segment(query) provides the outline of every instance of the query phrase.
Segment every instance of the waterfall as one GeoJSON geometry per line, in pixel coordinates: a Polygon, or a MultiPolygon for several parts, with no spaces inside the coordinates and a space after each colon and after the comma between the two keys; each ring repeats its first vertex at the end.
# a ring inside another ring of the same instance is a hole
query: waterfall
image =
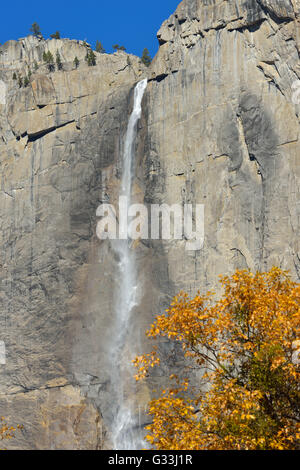
{"type": "MultiPolygon", "coordinates": [[[[139,339],[130,334],[131,318],[133,309],[137,306],[138,285],[135,254],[130,245],[130,241],[127,237],[127,230],[123,238],[115,241],[113,248],[118,261],[118,272],[116,282],[116,289],[114,293],[115,305],[115,314],[113,336],[110,343],[112,348],[111,355],[112,360],[111,369],[111,382],[113,393],[112,397],[114,401],[114,413],[111,433],[114,449],[123,450],[133,450],[141,448],[143,442],[139,432],[139,426],[134,408],[133,375],[134,371],[131,362],[135,353],[134,345],[139,339]]],[[[137,130],[137,124],[142,112],[142,99],[147,86],[147,78],[137,84],[134,91],[134,107],[128,123],[124,146],[123,163],[123,171],[120,190],[120,196],[127,198],[128,208],[131,203],[132,184],[134,169],[135,143],[137,130]]],[[[119,227],[121,216],[127,218],[127,214],[119,214],[119,227]]]]}

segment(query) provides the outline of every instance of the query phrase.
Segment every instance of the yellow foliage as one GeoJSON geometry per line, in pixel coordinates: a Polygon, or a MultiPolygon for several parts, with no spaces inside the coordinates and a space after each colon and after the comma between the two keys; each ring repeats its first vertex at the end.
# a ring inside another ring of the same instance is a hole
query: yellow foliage
{"type": "Polygon", "coordinates": [[[13,427],[8,425],[5,420],[4,417],[0,417],[0,440],[9,439],[13,438],[14,436],[14,431],[17,430],[13,427]]]}
{"type": "MultiPolygon", "coordinates": [[[[181,383],[178,377],[171,375],[170,380],[176,380],[176,387],[172,386],[149,404],[149,413],[152,417],[152,423],[148,427],[147,438],[153,448],[163,450],[230,449],[294,449],[299,447],[300,427],[300,367],[293,359],[293,345],[300,337],[300,284],[292,282],[287,273],[275,267],[270,272],[253,274],[248,271],[237,271],[234,275],[221,277],[224,293],[220,300],[214,301],[214,293],[199,294],[191,300],[185,292],[176,297],[166,313],[157,317],[147,334],[149,338],[166,337],[180,345],[189,365],[200,373],[199,386],[191,386],[186,378],[181,383]]],[[[138,357],[133,361],[137,369],[136,380],[147,379],[152,368],[161,364],[156,350],[152,353],[138,357]]]]}

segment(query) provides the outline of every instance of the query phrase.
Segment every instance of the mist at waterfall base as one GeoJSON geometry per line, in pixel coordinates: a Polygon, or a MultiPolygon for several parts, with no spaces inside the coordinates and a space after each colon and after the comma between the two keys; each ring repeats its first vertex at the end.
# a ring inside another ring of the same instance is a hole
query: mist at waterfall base
{"type": "MultiPolygon", "coordinates": [[[[114,406],[114,413],[111,431],[112,447],[117,450],[137,450],[145,447],[138,417],[135,411],[133,368],[131,362],[135,354],[134,345],[138,342],[138,338],[134,341],[129,336],[131,318],[133,310],[138,305],[138,286],[136,262],[134,251],[131,247],[131,240],[114,240],[112,246],[118,262],[118,273],[114,288],[114,321],[113,336],[110,343],[111,351],[111,387],[113,392],[114,406]],[[128,393],[129,388],[132,387],[132,393],[128,393]]],[[[137,132],[137,124],[142,114],[142,101],[147,85],[147,78],[137,84],[134,91],[134,104],[132,113],[129,120],[124,144],[123,163],[123,170],[119,196],[126,196],[129,202],[131,201],[132,185],[134,174],[135,143],[137,132]]]]}

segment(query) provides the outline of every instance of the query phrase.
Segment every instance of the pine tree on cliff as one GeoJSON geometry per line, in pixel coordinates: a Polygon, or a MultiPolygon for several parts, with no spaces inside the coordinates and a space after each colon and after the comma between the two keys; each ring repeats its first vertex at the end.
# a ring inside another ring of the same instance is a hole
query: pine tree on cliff
{"type": "Polygon", "coordinates": [[[44,62],[48,65],[49,72],[55,71],[54,70],[55,66],[54,65],[54,59],[52,53],[49,51],[43,53],[43,58],[44,62]]]}
{"type": "Polygon", "coordinates": [[[78,68],[79,64],[79,60],[77,56],[75,57],[73,62],[76,69],[78,68]]]}
{"type": "Polygon", "coordinates": [[[97,40],[96,43],[96,52],[101,53],[105,53],[105,51],[104,47],[103,47],[101,42],[97,40]]]}
{"type": "Polygon", "coordinates": [[[96,56],[92,49],[90,49],[87,53],[85,58],[86,62],[87,60],[88,66],[95,66],[96,64],[96,56]]]}
{"type": "Polygon", "coordinates": [[[59,51],[56,51],[56,62],[57,68],[58,70],[62,70],[63,66],[61,59],[61,57],[59,51]]]}
{"type": "Polygon", "coordinates": [[[37,22],[34,22],[31,26],[30,31],[34,36],[38,38],[42,38],[43,37],[41,32],[40,27],[37,22]]]}
{"type": "Polygon", "coordinates": [[[61,32],[57,31],[55,33],[50,35],[51,38],[54,39],[58,39],[62,38],[60,37],[60,33],[61,32]]]}
{"type": "Polygon", "coordinates": [[[117,51],[126,51],[126,48],[123,46],[121,46],[117,44],[116,44],[112,46],[113,49],[117,51]]]}
{"type": "Polygon", "coordinates": [[[143,53],[141,57],[141,60],[145,66],[149,67],[152,61],[152,59],[147,48],[146,47],[143,51],[143,53]]]}

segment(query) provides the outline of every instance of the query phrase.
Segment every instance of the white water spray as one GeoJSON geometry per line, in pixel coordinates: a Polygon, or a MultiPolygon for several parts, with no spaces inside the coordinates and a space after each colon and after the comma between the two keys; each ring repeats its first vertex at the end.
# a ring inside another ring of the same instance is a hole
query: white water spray
{"type": "MultiPolygon", "coordinates": [[[[116,279],[115,306],[115,319],[114,336],[111,340],[112,352],[111,356],[112,360],[111,383],[113,391],[114,409],[114,414],[112,426],[112,438],[114,449],[130,450],[141,449],[143,440],[139,430],[139,425],[134,408],[134,395],[131,391],[133,369],[130,362],[133,358],[135,352],[133,348],[134,344],[134,338],[130,337],[131,315],[134,308],[137,304],[138,284],[137,278],[135,254],[130,245],[130,239],[119,240],[114,241],[114,250],[118,260],[118,279],[116,279]]],[[[128,125],[125,140],[123,162],[123,172],[120,192],[120,196],[126,196],[129,206],[131,202],[132,185],[134,168],[135,141],[138,122],[142,112],[142,99],[147,86],[147,78],[137,84],[134,91],[134,106],[128,125]]],[[[127,218],[127,214],[119,214],[119,219],[122,215],[127,218]]]]}

